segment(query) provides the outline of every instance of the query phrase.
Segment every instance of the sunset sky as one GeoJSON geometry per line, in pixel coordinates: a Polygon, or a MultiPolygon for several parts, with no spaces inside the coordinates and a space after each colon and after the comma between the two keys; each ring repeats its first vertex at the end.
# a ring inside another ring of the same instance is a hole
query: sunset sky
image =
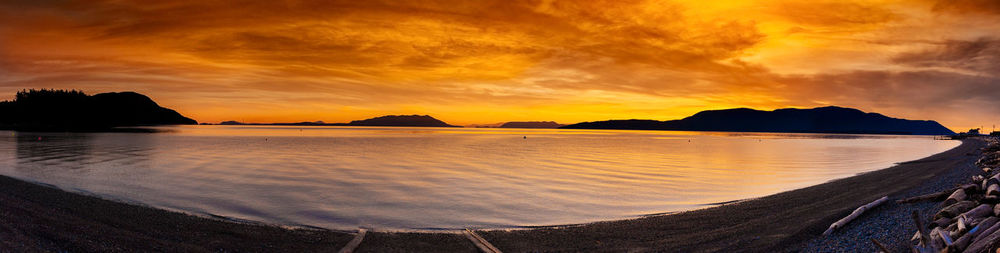
{"type": "Polygon", "coordinates": [[[957,131],[1000,123],[1000,0],[918,1],[785,0],[763,1],[570,1],[464,0],[442,1],[260,1],[4,0],[0,2],[0,99],[11,99],[15,91],[27,88],[79,89],[89,93],[130,90],[146,94],[161,104],[204,123],[234,120],[249,122],[347,121],[389,114],[428,114],[452,124],[482,124],[508,121],[553,120],[561,123],[636,118],[665,120],[685,117],[702,110],[741,107],[767,109],[837,105],[912,119],[934,119],[957,131]]]}

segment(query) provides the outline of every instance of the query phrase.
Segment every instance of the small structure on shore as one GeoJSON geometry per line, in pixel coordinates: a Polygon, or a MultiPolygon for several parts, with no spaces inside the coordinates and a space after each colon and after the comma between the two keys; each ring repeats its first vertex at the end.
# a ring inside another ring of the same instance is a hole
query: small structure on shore
{"type": "Polygon", "coordinates": [[[977,137],[982,136],[984,135],[980,133],[980,129],[979,128],[975,128],[973,129],[968,130],[970,131],[955,134],[950,136],[952,140],[953,139],[957,139],[956,140],[968,138],[973,137],[977,137]]]}

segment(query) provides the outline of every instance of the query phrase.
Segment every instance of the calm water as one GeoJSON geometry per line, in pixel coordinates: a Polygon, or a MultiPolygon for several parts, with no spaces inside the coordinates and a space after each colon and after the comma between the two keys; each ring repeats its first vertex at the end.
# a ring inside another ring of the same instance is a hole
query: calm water
{"type": "Polygon", "coordinates": [[[957,146],[959,142],[920,137],[864,135],[742,134],[642,131],[306,127],[214,126],[165,127],[167,133],[95,133],[91,134],[0,132],[0,174],[54,185],[67,190],[202,215],[215,215],[288,225],[303,225],[342,229],[366,226],[382,229],[445,229],[570,224],[700,208],[707,204],[761,196],[808,186],[925,157],[957,146]]]}

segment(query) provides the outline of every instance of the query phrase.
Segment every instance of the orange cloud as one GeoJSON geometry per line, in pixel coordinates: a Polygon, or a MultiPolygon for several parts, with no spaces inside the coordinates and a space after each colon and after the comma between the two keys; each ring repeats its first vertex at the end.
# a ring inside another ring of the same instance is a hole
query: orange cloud
{"type": "Polygon", "coordinates": [[[676,119],[703,109],[748,106],[765,109],[836,104],[921,119],[943,119],[946,126],[965,127],[995,115],[993,103],[979,95],[961,96],[966,92],[989,94],[996,81],[991,32],[998,28],[991,1],[766,1],[529,1],[171,1],[14,1],[0,2],[0,94],[26,88],[77,88],[92,92],[136,90],[201,121],[344,121],[383,114],[428,113],[455,124],[488,123],[512,120],[554,120],[567,123],[614,118],[676,119]],[[930,110],[929,102],[947,104],[948,110],[930,110]],[[951,116],[950,110],[961,111],[969,117],[951,116]]]}

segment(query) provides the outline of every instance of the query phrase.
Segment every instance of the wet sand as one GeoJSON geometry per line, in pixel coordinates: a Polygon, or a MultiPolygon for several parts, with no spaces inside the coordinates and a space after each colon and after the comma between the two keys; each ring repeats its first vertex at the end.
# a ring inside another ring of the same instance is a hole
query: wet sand
{"type": "MultiPolygon", "coordinates": [[[[665,251],[688,252],[713,251],[794,251],[822,233],[830,223],[850,213],[855,208],[887,194],[894,200],[909,189],[925,184],[955,168],[972,164],[978,159],[979,149],[985,144],[979,140],[965,140],[959,147],[924,159],[905,163],[889,168],[793,191],[701,210],[629,220],[602,222],[570,227],[557,227],[510,231],[483,231],[480,235],[505,252],[570,251],[665,251]]],[[[307,229],[294,230],[260,224],[239,223],[200,217],[100,199],[0,176],[0,251],[53,251],[66,250],[74,252],[113,251],[155,251],[188,252],[206,251],[283,252],[337,251],[354,236],[350,232],[307,229]]],[[[402,233],[370,232],[358,248],[357,252],[476,252],[476,247],[459,234],[402,233]]]]}

